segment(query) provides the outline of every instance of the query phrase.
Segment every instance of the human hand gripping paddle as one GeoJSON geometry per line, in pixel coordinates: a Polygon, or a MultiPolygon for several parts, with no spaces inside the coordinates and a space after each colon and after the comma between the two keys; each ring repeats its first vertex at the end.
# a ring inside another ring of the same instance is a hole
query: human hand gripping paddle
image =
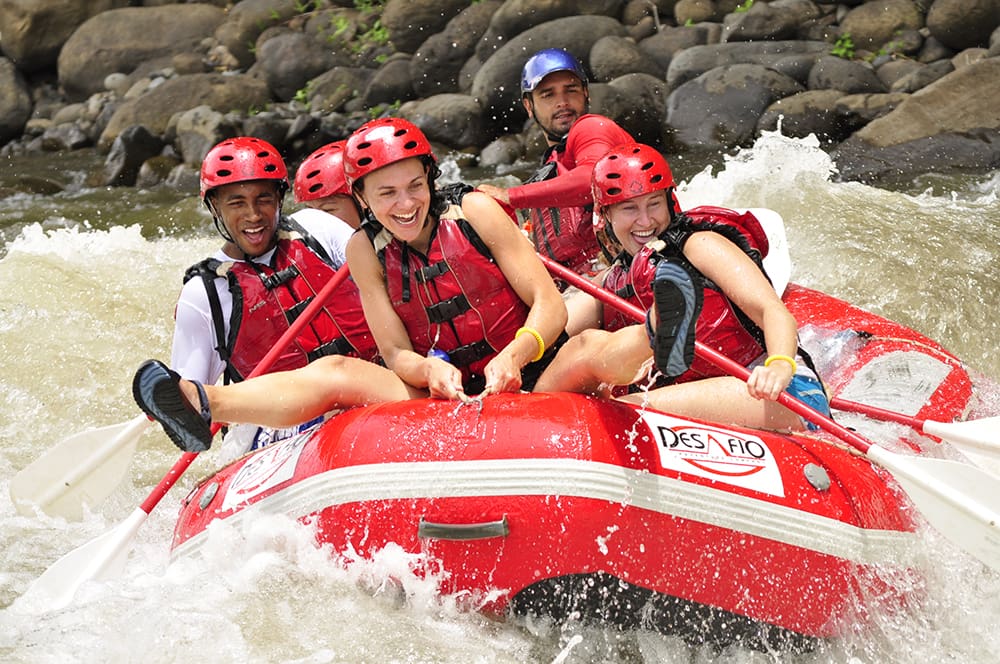
{"type": "MultiPolygon", "coordinates": [[[[993,569],[1000,570],[1000,479],[975,466],[950,460],[900,455],[867,440],[796,399],[786,392],[781,392],[778,402],[858,450],[874,463],[890,473],[930,524],[954,543],[993,569]]],[[[614,294],[597,286],[540,253],[540,258],[553,275],[564,280],[608,305],[634,317],[638,321],[644,320],[645,312],[614,294]]],[[[695,354],[745,382],[751,374],[746,368],[703,344],[695,342],[695,354]]]]}
{"type": "MultiPolygon", "coordinates": [[[[140,506],[124,521],[111,530],[66,554],[49,567],[29,588],[21,599],[29,602],[32,609],[39,611],[50,611],[62,608],[69,604],[79,587],[87,581],[112,577],[124,566],[133,538],[150,513],[196,458],[197,453],[185,452],[140,506]]],[[[309,323],[348,275],[347,265],[341,267],[302,313],[283,334],[251,373],[249,378],[267,372],[287,346],[293,341],[304,326],[309,323]]],[[[221,427],[221,423],[212,423],[211,432],[213,437],[221,427]]]]}

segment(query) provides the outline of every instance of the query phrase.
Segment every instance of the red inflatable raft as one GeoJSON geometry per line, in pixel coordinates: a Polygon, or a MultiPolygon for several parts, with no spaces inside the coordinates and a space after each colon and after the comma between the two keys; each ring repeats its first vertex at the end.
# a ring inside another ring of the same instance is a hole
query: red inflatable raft
{"type": "MultiPolygon", "coordinates": [[[[875,607],[902,597],[919,539],[910,506],[889,475],[826,433],[793,436],[702,422],[610,401],[570,394],[491,395],[481,409],[432,399],[352,409],[314,429],[245,457],[206,479],[186,497],[177,522],[173,544],[175,556],[195,554],[206,541],[206,526],[220,518],[237,524],[264,514],[282,513],[315,525],[317,540],[337,550],[371,554],[392,543],[423,557],[428,569],[443,572],[441,592],[465,594],[472,608],[497,613],[541,612],[559,617],[573,613],[622,624],[679,633],[695,640],[789,646],[856,631],[875,607]]],[[[949,420],[966,411],[973,387],[961,364],[928,338],[820,293],[791,285],[784,297],[801,325],[814,327],[813,339],[823,346],[846,340],[844,351],[815,353],[840,362],[823,376],[834,391],[863,402],[867,388],[877,403],[889,380],[881,375],[907,366],[921,372],[916,415],[949,420]]],[[[913,433],[909,446],[938,444],[913,433]]]]}

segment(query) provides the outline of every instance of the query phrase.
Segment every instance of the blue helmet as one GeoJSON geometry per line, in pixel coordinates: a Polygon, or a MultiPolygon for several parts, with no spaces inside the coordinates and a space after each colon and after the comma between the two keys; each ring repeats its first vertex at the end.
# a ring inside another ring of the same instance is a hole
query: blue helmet
{"type": "Polygon", "coordinates": [[[565,71],[573,73],[587,86],[587,76],[580,62],[571,54],[565,50],[557,48],[548,48],[539,51],[529,58],[522,69],[521,86],[522,96],[531,93],[545,77],[554,72],[565,71]]]}

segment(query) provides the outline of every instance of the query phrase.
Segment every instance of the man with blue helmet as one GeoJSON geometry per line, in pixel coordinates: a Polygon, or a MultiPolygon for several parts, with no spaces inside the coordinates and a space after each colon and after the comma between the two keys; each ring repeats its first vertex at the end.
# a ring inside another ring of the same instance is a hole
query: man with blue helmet
{"type": "Polygon", "coordinates": [[[522,104],[544,133],[548,147],[543,158],[543,167],[524,184],[507,189],[489,185],[480,185],[480,189],[514,208],[526,210],[536,249],[579,273],[591,272],[601,251],[594,234],[590,178],[594,164],[611,149],[634,140],[624,129],[607,117],[588,113],[589,99],[587,76],[581,63],[564,49],[548,48],[535,53],[524,65],[521,80],[522,104]]]}

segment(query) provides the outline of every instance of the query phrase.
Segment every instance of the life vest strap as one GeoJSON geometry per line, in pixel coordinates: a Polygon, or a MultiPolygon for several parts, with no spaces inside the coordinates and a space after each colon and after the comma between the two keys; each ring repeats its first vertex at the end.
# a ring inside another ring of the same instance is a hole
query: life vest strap
{"type": "Polygon", "coordinates": [[[316,348],[307,354],[308,361],[311,362],[321,357],[332,355],[346,355],[354,351],[353,346],[348,342],[346,338],[341,337],[316,348]]]}
{"type": "Polygon", "coordinates": [[[431,265],[426,266],[418,270],[415,275],[417,281],[422,284],[430,281],[448,272],[450,268],[444,260],[431,265]]]}
{"type": "Polygon", "coordinates": [[[439,324],[452,319],[469,310],[471,306],[468,300],[464,294],[460,294],[453,297],[425,308],[431,323],[439,324]]]}
{"type": "Polygon", "coordinates": [[[291,265],[266,277],[261,278],[266,289],[271,290],[291,280],[300,274],[298,269],[295,265],[291,265]]]}
{"type": "Polygon", "coordinates": [[[485,340],[482,340],[459,347],[448,352],[451,364],[458,367],[468,366],[486,357],[494,352],[492,346],[485,340]]]}

